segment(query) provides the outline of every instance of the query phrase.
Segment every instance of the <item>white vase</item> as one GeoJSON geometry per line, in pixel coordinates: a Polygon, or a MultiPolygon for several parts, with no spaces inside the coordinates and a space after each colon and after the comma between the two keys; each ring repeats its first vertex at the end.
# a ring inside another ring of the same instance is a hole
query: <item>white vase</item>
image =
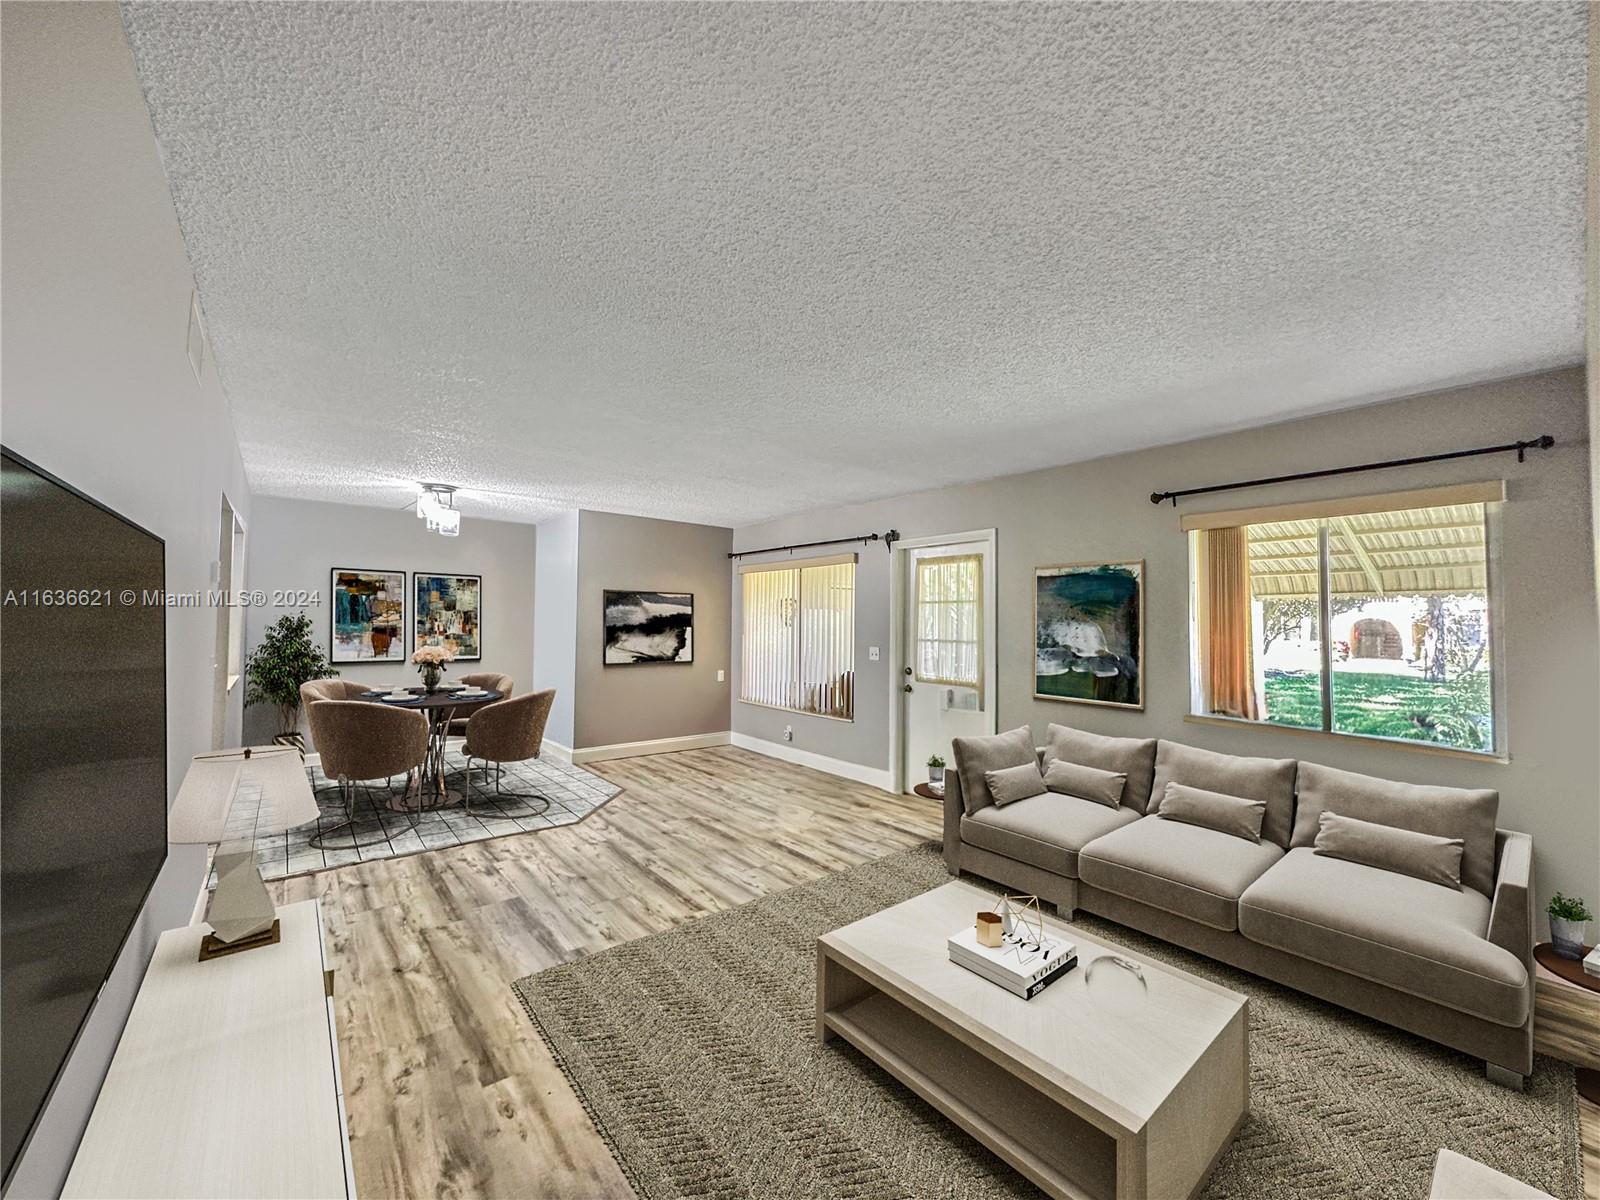
{"type": "Polygon", "coordinates": [[[944,780],[945,768],[941,766],[937,767],[929,766],[929,783],[935,787],[939,787],[943,785],[944,780]]]}
{"type": "Polygon", "coordinates": [[[1550,921],[1553,948],[1559,956],[1576,960],[1584,958],[1584,938],[1586,931],[1587,921],[1557,919],[1552,917],[1550,921]]]}

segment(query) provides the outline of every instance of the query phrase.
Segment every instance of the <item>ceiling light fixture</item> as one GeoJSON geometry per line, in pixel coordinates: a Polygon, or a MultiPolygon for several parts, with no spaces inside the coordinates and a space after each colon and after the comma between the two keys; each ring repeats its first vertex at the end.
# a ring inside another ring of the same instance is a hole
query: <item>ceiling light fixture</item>
{"type": "Polygon", "coordinates": [[[449,537],[459,536],[462,515],[454,506],[453,498],[457,489],[452,485],[425,483],[420,485],[423,490],[416,501],[416,515],[426,521],[428,530],[449,537]]]}

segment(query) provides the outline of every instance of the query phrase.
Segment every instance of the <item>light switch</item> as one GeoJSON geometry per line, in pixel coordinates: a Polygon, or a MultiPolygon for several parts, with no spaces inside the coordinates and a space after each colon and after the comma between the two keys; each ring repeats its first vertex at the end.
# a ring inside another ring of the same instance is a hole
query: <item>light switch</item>
{"type": "Polygon", "coordinates": [[[721,683],[725,681],[725,670],[719,669],[716,674],[717,676],[717,682],[721,683]]]}
{"type": "Polygon", "coordinates": [[[869,661],[880,661],[880,648],[876,646],[868,646],[868,653],[869,661]]]}

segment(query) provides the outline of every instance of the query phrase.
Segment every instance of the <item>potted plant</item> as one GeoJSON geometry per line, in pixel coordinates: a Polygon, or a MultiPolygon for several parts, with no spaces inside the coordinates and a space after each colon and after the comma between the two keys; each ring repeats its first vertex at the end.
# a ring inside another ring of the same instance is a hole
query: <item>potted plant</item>
{"type": "Polygon", "coordinates": [[[941,755],[933,754],[927,761],[930,785],[936,789],[941,788],[943,784],[946,761],[941,755]]]}
{"type": "Polygon", "coordinates": [[[1563,957],[1576,960],[1584,957],[1586,924],[1594,918],[1582,898],[1568,898],[1557,891],[1546,906],[1551,930],[1552,944],[1555,952],[1563,957]]]}
{"type": "Polygon", "coordinates": [[[246,664],[247,687],[245,705],[270,704],[278,709],[279,729],[272,739],[275,744],[292,745],[304,752],[304,743],[298,729],[301,685],[307,681],[339,675],[329,664],[320,646],[313,641],[311,619],[303,612],[297,615],[285,615],[267,629],[261,641],[250,654],[246,664]]]}
{"type": "Polygon", "coordinates": [[[442,646],[420,646],[411,657],[411,661],[416,664],[426,692],[432,694],[438,690],[445,666],[456,658],[453,648],[442,646]]]}

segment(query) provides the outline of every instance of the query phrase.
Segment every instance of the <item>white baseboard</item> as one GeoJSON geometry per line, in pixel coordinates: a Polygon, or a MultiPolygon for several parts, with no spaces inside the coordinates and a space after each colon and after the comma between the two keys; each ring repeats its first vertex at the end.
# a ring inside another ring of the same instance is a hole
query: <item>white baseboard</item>
{"type": "Polygon", "coordinates": [[[571,748],[545,738],[542,743],[540,753],[541,757],[547,756],[569,764],[573,761],[571,748]]]}
{"type": "Polygon", "coordinates": [[[569,756],[567,760],[575,764],[722,746],[728,746],[731,734],[726,731],[712,733],[579,748],[566,751],[569,756]]]}
{"type": "Polygon", "coordinates": [[[891,773],[888,769],[870,767],[841,760],[781,743],[777,743],[735,732],[729,738],[733,746],[835,775],[891,792],[895,791],[891,773]]]}

